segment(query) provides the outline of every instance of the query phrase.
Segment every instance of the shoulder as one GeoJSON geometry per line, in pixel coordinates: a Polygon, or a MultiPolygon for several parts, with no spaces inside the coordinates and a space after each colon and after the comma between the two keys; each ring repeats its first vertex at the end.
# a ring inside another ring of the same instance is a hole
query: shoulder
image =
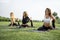
{"type": "Polygon", "coordinates": [[[55,18],[52,14],[51,16],[52,17],[50,18],[55,20],[55,18]]]}

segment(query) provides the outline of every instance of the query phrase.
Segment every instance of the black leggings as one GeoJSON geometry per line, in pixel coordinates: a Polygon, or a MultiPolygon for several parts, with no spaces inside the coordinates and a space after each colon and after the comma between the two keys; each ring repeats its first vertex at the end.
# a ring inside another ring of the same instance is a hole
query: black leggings
{"type": "Polygon", "coordinates": [[[43,26],[38,28],[37,30],[40,31],[47,31],[48,29],[52,30],[54,28],[50,27],[45,27],[43,24],[43,26]]]}
{"type": "Polygon", "coordinates": [[[18,24],[14,23],[13,24],[11,23],[10,22],[9,26],[18,26],[18,24]]]}
{"type": "Polygon", "coordinates": [[[31,26],[30,26],[27,24],[23,25],[25,24],[20,25],[20,27],[33,27],[33,23],[31,19],[30,21],[31,22],[31,26]]]}

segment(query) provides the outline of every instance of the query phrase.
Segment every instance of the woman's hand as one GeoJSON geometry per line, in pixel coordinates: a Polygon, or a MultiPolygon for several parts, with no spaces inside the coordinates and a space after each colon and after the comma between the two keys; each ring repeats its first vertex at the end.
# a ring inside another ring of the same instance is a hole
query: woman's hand
{"type": "Polygon", "coordinates": [[[32,20],[32,17],[30,17],[30,20],[32,20]]]}

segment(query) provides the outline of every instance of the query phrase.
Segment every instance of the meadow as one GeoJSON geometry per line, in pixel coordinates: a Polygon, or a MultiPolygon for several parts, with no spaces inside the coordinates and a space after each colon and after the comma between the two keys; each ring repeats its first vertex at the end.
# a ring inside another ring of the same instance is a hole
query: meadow
{"type": "MultiPolygon", "coordinates": [[[[23,28],[19,28],[16,26],[8,26],[9,24],[9,22],[0,22],[0,40],[60,40],[60,24],[57,24],[56,22],[56,29],[47,31],[37,31],[37,28],[41,27],[43,24],[43,22],[33,22],[34,26],[35,27],[23,28]]],[[[30,23],[29,24],[30,26],[30,23]]]]}

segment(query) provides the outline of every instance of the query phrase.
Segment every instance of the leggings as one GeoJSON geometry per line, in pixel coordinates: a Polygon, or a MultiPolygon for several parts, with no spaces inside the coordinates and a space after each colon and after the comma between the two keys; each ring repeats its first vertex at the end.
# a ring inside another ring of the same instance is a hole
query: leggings
{"type": "Polygon", "coordinates": [[[38,28],[37,30],[40,31],[47,31],[48,29],[52,30],[53,29],[50,25],[50,27],[45,27],[43,24],[43,26],[38,28]]]}
{"type": "MultiPolygon", "coordinates": [[[[23,24],[19,26],[22,27],[30,27],[28,24],[24,24],[26,25],[23,24]]],[[[32,26],[33,28],[33,23],[31,19],[30,21],[31,23],[31,28],[32,26]]]]}
{"type": "Polygon", "coordinates": [[[13,24],[11,23],[10,22],[9,26],[18,26],[18,24],[14,23],[13,24]]]}

